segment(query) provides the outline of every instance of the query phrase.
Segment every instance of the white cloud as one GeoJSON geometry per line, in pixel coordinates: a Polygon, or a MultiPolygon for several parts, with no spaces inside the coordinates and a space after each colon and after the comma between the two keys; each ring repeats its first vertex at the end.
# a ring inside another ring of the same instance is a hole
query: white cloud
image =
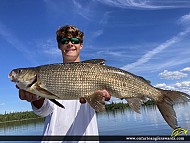
{"type": "Polygon", "coordinates": [[[123,67],[122,68],[127,70],[143,64],[148,62],[150,60],[156,55],[163,51],[165,49],[178,42],[182,39],[182,37],[189,33],[190,31],[186,32],[188,31],[185,31],[180,33],[176,36],[175,36],[172,38],[161,44],[152,50],[143,55],[142,57],[135,62],[127,65],[123,67]]]}
{"type": "Polygon", "coordinates": [[[190,72],[190,67],[187,67],[181,70],[179,71],[186,72],[190,72]]]}
{"type": "MultiPolygon", "coordinates": [[[[148,62],[158,54],[159,54],[164,50],[183,40],[184,38],[190,34],[190,28],[188,27],[186,27],[184,31],[180,32],[175,36],[174,36],[168,40],[163,43],[162,43],[158,46],[150,51],[149,50],[146,54],[142,55],[142,57],[138,59],[133,63],[126,65],[123,67],[122,68],[122,69],[127,70],[138,67],[140,65],[142,65],[148,62]]],[[[181,19],[183,17],[182,15],[181,19]]]]}
{"type": "Polygon", "coordinates": [[[55,40],[51,39],[49,39],[45,41],[39,41],[37,44],[38,47],[40,47],[40,52],[42,52],[49,55],[56,56],[60,56],[61,54],[61,52],[57,46],[57,42],[56,44],[55,40]]]}
{"type": "Polygon", "coordinates": [[[92,34],[94,38],[97,37],[98,37],[103,34],[103,30],[98,30],[92,33],[92,34]]]}
{"type": "Polygon", "coordinates": [[[56,42],[54,41],[56,40],[50,39],[49,39],[45,41],[44,40],[42,41],[38,41],[37,46],[38,48],[39,46],[38,50],[38,54],[46,57],[46,61],[44,62],[49,63],[55,63],[59,62],[63,60],[62,58],[62,54],[60,49],[58,47],[56,42]]]}
{"type": "Polygon", "coordinates": [[[42,51],[46,54],[53,55],[54,56],[58,55],[61,56],[61,51],[57,48],[53,47],[51,48],[45,49],[42,51]]]}
{"type": "Polygon", "coordinates": [[[190,81],[185,81],[181,82],[178,82],[174,85],[177,87],[182,88],[186,87],[190,87],[190,81]]]}
{"type": "Polygon", "coordinates": [[[168,85],[164,84],[166,83],[161,83],[156,85],[155,86],[155,87],[168,90],[175,90],[175,87],[168,85]]]}
{"type": "Polygon", "coordinates": [[[110,11],[108,11],[104,13],[102,17],[101,15],[101,20],[99,22],[100,25],[106,25],[109,19],[112,12],[110,11]]]}
{"type": "Polygon", "coordinates": [[[189,26],[190,24],[190,13],[188,14],[183,16],[179,19],[180,23],[186,26],[189,26]]]}
{"type": "Polygon", "coordinates": [[[73,4],[75,8],[74,10],[75,10],[77,14],[78,14],[87,20],[91,21],[93,18],[92,18],[94,14],[93,15],[93,10],[92,10],[95,5],[94,6],[94,1],[86,2],[85,5],[81,5],[79,1],[75,0],[72,0],[73,4]]]}
{"type": "Polygon", "coordinates": [[[104,51],[97,51],[97,55],[105,55],[109,57],[113,57],[111,58],[116,57],[119,58],[117,57],[123,58],[121,57],[126,57],[126,52],[124,51],[116,51],[106,50],[104,51]]]}
{"type": "Polygon", "coordinates": [[[5,25],[0,22],[0,36],[2,36],[6,41],[8,43],[14,48],[15,48],[20,52],[32,63],[36,64],[35,58],[33,57],[34,55],[34,50],[33,52],[29,51],[26,47],[28,47],[24,45],[22,41],[21,43],[21,39],[20,41],[17,36],[5,25]]]}
{"type": "Polygon", "coordinates": [[[184,82],[179,82],[172,84],[160,83],[156,85],[155,86],[155,87],[167,90],[173,90],[180,91],[186,93],[190,95],[190,81],[182,81],[184,82]]]}
{"type": "Polygon", "coordinates": [[[85,3],[81,4],[82,3],[78,0],[72,0],[72,1],[74,8],[75,13],[79,15],[89,21],[95,21],[99,23],[101,25],[106,25],[110,17],[111,11],[101,11],[97,6],[97,2],[95,1],[85,1],[85,3]]]}
{"type": "Polygon", "coordinates": [[[180,79],[188,76],[188,74],[178,71],[172,71],[164,70],[163,72],[159,74],[160,77],[164,79],[173,79],[171,80],[176,79],[180,79]]]}
{"type": "Polygon", "coordinates": [[[175,1],[175,0],[173,1],[169,0],[161,1],[163,2],[152,0],[97,0],[102,3],[110,6],[122,8],[135,9],[163,9],[180,8],[189,8],[190,6],[190,1],[186,0],[180,1],[180,4],[179,1],[175,1]]]}
{"type": "Polygon", "coordinates": [[[76,8],[82,9],[83,8],[81,4],[75,0],[72,0],[72,1],[76,8]]]}

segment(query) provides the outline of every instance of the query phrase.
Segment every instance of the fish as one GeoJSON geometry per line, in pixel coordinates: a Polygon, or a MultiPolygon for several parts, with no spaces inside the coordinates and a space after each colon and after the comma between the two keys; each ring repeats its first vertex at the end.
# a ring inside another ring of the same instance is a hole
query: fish
{"type": "Polygon", "coordinates": [[[69,63],[59,63],[43,65],[34,67],[22,68],[13,69],[8,76],[12,82],[15,82],[18,87],[25,90],[37,95],[48,99],[73,100],[77,100],[82,97],[86,100],[88,104],[98,112],[101,112],[105,110],[105,104],[104,97],[98,94],[97,91],[106,89],[110,95],[121,99],[125,99],[129,105],[135,112],[140,113],[140,108],[143,103],[148,99],[152,99],[156,104],[161,114],[170,127],[174,129],[178,127],[176,113],[173,107],[174,103],[186,102],[190,102],[190,96],[187,94],[180,91],[166,90],[158,88],[153,86],[150,81],[142,77],[116,67],[105,65],[105,60],[101,59],[97,59],[93,60],[89,60],[81,62],[69,63]]]}

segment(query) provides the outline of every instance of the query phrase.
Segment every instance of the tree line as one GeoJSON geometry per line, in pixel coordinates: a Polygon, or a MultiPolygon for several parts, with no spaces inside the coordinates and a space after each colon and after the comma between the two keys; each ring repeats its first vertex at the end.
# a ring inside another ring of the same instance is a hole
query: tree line
{"type": "MultiPolygon", "coordinates": [[[[107,104],[105,107],[107,112],[108,111],[118,109],[124,109],[130,107],[128,103],[120,103],[122,102],[117,103],[111,102],[113,103],[107,104]]],[[[143,106],[154,105],[155,103],[155,101],[151,100],[149,100],[145,102],[141,105],[143,106]]]]}
{"type": "Polygon", "coordinates": [[[39,116],[37,116],[37,115],[32,112],[34,111],[25,111],[23,112],[19,112],[7,113],[5,112],[4,114],[0,114],[0,122],[7,122],[17,120],[21,120],[35,118],[39,118],[39,116]]]}
{"type": "MultiPolygon", "coordinates": [[[[33,113],[35,112],[31,111],[25,111],[21,112],[6,113],[6,111],[4,114],[0,114],[0,123],[3,122],[17,121],[22,120],[30,119],[41,118],[37,115],[33,113]]],[[[119,109],[123,109],[129,107],[128,103],[116,103],[112,102],[111,104],[106,104],[106,111],[119,109]]],[[[144,106],[148,105],[153,105],[154,103],[154,101],[153,100],[149,100],[142,105],[146,105],[144,106]]]]}

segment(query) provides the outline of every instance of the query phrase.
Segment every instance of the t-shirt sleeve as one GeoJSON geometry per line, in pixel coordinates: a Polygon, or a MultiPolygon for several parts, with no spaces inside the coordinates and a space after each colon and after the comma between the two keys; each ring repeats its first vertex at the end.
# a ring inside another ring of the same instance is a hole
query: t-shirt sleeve
{"type": "Polygon", "coordinates": [[[54,107],[53,103],[52,103],[47,99],[45,99],[43,104],[41,108],[37,109],[39,108],[36,108],[31,102],[32,109],[35,114],[39,116],[45,117],[52,113],[54,109],[54,107]]]}

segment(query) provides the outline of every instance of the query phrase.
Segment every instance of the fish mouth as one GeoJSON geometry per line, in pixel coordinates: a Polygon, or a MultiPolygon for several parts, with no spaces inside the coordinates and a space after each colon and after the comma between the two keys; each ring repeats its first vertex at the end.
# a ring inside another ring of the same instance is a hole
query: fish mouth
{"type": "Polygon", "coordinates": [[[12,82],[20,82],[18,80],[12,77],[9,77],[12,82]]]}
{"type": "MultiPolygon", "coordinates": [[[[16,77],[15,79],[15,74],[17,74],[13,71],[8,75],[8,79],[9,77],[11,81],[17,83],[15,84],[19,86],[19,84],[23,82],[23,83],[27,83],[27,81],[19,81],[16,77]]],[[[36,75],[32,78],[31,78],[29,83],[27,84],[26,85],[27,88],[31,87],[31,86],[37,82],[37,75],[36,75]]]]}
{"type": "Polygon", "coordinates": [[[14,82],[20,82],[15,78],[16,76],[16,72],[15,71],[11,71],[9,75],[8,74],[8,79],[9,77],[11,81],[14,82]]]}

